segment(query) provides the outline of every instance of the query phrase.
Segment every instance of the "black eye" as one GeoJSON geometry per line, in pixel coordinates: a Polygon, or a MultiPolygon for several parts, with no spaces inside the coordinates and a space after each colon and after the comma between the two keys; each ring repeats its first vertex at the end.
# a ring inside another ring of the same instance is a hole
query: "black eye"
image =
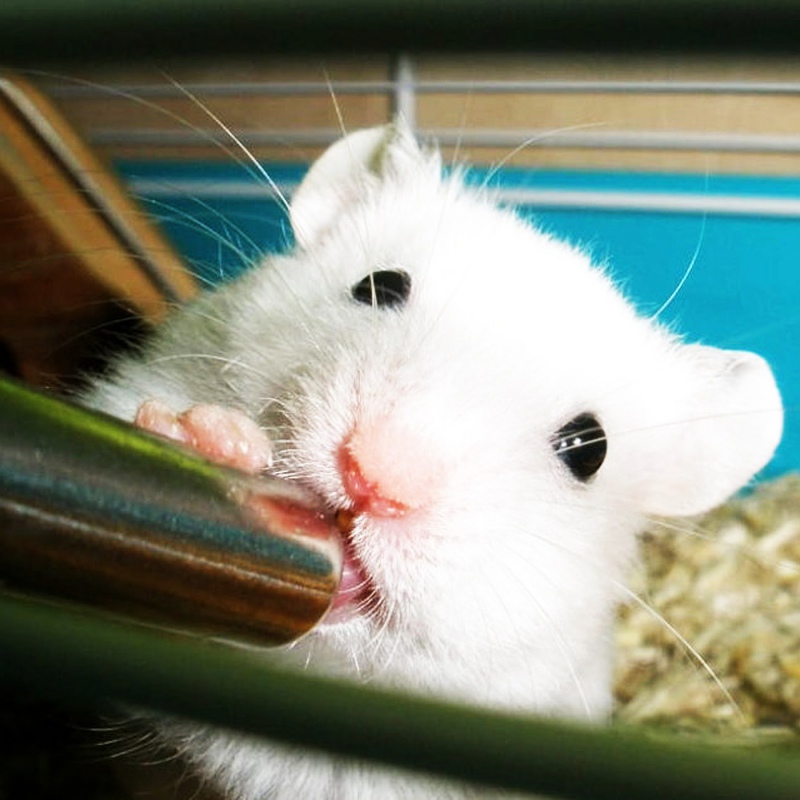
{"type": "Polygon", "coordinates": [[[411,285],[411,278],[409,274],[401,270],[379,270],[368,275],[352,287],[351,292],[352,298],[359,303],[381,308],[395,308],[404,305],[410,295],[411,285]]]}
{"type": "Polygon", "coordinates": [[[553,447],[556,454],[579,481],[586,481],[598,471],[604,461],[607,451],[607,441],[605,432],[596,417],[588,412],[575,417],[558,431],[553,440],[553,447]]]}

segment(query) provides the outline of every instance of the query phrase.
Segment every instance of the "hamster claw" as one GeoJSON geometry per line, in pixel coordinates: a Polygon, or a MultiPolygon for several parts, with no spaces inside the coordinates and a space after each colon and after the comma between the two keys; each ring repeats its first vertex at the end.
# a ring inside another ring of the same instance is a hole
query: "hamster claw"
{"type": "Polygon", "coordinates": [[[256,422],[241,412],[234,409],[210,404],[197,404],[179,413],[160,400],[150,399],[140,404],[134,419],[134,424],[146,431],[160,435],[188,446],[213,462],[254,474],[268,469],[272,463],[272,447],[269,438],[256,422]]]}

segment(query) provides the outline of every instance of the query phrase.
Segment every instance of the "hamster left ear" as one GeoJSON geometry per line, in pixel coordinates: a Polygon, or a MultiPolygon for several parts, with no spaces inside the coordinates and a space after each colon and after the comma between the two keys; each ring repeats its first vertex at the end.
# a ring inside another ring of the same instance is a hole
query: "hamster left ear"
{"type": "Polygon", "coordinates": [[[649,441],[648,454],[640,465],[642,476],[647,476],[647,486],[643,488],[645,510],[652,514],[667,516],[702,513],[721,503],[750,480],[771,458],[781,438],[783,423],[783,411],[780,395],[770,367],[763,359],[755,354],[694,345],[683,345],[681,359],[689,373],[673,384],[662,407],[674,409],[663,414],[665,418],[646,434],[649,441]],[[692,386],[688,394],[681,389],[692,386]],[[674,402],[668,403],[670,393],[674,402]],[[675,392],[683,395],[675,399],[675,392]]]}
{"type": "Polygon", "coordinates": [[[309,247],[332,223],[345,207],[366,190],[368,182],[382,177],[390,168],[407,159],[420,163],[422,154],[411,132],[403,122],[397,121],[390,124],[353,132],[336,141],[312,165],[292,197],[289,210],[291,224],[297,242],[303,248],[309,247]]]}

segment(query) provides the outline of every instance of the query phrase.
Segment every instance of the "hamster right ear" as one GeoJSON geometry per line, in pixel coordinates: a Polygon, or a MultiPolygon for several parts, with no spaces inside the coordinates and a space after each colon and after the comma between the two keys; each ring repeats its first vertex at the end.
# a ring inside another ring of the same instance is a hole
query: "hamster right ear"
{"type": "Polygon", "coordinates": [[[307,248],[327,229],[346,206],[365,191],[368,182],[380,177],[398,160],[401,153],[418,163],[422,160],[422,155],[411,132],[405,124],[398,122],[350,133],[330,146],[311,167],[293,195],[289,211],[291,224],[297,243],[303,248],[307,248]]]}
{"type": "Polygon", "coordinates": [[[636,464],[631,463],[631,472],[640,483],[632,493],[649,513],[665,516],[681,516],[702,513],[722,502],[768,463],[781,438],[783,423],[783,411],[780,394],[770,367],[762,358],[752,353],[723,350],[702,345],[681,345],[678,369],[666,369],[651,382],[658,388],[652,396],[649,413],[651,417],[636,464]]]}

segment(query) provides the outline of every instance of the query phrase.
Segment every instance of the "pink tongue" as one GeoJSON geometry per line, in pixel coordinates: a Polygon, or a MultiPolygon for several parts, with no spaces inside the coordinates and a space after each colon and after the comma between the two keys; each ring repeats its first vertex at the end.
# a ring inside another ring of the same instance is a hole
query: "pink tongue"
{"type": "Polygon", "coordinates": [[[369,586],[366,576],[359,565],[351,559],[346,558],[343,567],[342,577],[339,588],[333,599],[326,616],[325,620],[333,623],[345,621],[355,618],[365,607],[365,603],[369,597],[369,586]]]}
{"type": "Polygon", "coordinates": [[[331,608],[333,610],[356,604],[367,588],[367,579],[360,564],[346,551],[339,588],[334,598],[331,608]]]}
{"type": "Polygon", "coordinates": [[[367,575],[354,552],[349,538],[352,532],[353,518],[352,512],[346,509],[341,509],[336,515],[336,523],[342,537],[343,549],[343,562],[341,578],[338,590],[334,598],[327,618],[331,619],[331,613],[344,609],[345,614],[337,614],[336,619],[346,615],[348,610],[352,613],[358,609],[359,601],[363,600],[369,593],[370,587],[367,575]]]}

